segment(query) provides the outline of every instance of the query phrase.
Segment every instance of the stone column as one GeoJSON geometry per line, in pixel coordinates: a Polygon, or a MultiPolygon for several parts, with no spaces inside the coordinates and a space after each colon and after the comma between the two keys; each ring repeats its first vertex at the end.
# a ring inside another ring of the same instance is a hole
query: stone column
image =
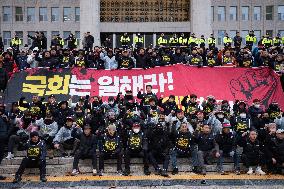
{"type": "Polygon", "coordinates": [[[89,31],[94,37],[94,46],[99,46],[101,45],[100,40],[100,0],[80,0],[80,32],[83,37],[83,33],[87,32],[89,31]]]}
{"type": "Polygon", "coordinates": [[[206,37],[209,37],[210,33],[212,33],[211,13],[211,0],[190,0],[190,10],[191,20],[190,18],[191,26],[191,32],[195,33],[195,36],[199,38],[202,34],[206,37]]]}

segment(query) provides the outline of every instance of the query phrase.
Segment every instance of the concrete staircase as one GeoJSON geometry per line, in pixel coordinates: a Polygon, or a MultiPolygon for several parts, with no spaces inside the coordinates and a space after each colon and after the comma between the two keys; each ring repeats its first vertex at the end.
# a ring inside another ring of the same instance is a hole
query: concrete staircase
{"type": "MultiPolygon", "coordinates": [[[[52,160],[47,157],[47,175],[52,176],[60,176],[69,175],[72,170],[73,157],[63,158],[59,157],[59,153],[55,152],[55,156],[52,160]]],[[[25,151],[18,151],[14,153],[15,158],[11,160],[3,159],[2,163],[0,167],[0,175],[13,175],[17,170],[20,164],[22,159],[25,155],[25,151]]],[[[132,175],[143,175],[143,162],[142,158],[132,158],[131,161],[131,171],[132,175]]],[[[178,158],[179,171],[184,173],[191,172],[192,168],[191,159],[185,158],[178,158]]],[[[92,170],[92,166],[90,158],[85,160],[80,160],[79,167],[81,174],[91,174],[92,170]]],[[[111,175],[116,174],[116,159],[110,159],[105,161],[105,175],[111,175]]],[[[224,171],[229,172],[233,172],[233,164],[232,159],[225,158],[224,165],[224,171]]],[[[207,171],[212,173],[216,172],[216,161],[213,161],[212,165],[207,165],[206,167],[207,171]]],[[[39,169],[35,168],[27,168],[24,174],[39,174],[39,169]]],[[[170,172],[172,169],[170,161],[169,170],[170,172]]],[[[153,167],[151,165],[149,170],[154,171],[153,167]]],[[[240,168],[243,168],[242,163],[240,168]]],[[[124,170],[124,163],[123,168],[124,170]]]]}

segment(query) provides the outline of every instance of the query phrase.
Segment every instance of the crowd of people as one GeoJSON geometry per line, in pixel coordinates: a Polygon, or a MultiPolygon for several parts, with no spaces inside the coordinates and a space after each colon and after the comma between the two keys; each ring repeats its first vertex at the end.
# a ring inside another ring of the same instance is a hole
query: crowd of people
{"type": "MultiPolygon", "coordinates": [[[[283,113],[276,102],[271,103],[267,109],[262,108],[260,100],[256,99],[249,105],[238,99],[231,108],[227,100],[217,103],[214,96],[210,96],[202,103],[197,102],[197,95],[191,94],[181,101],[182,107],[177,106],[174,94],[166,101],[152,93],[152,86],[148,85],[145,92],[140,91],[136,97],[141,100],[136,101],[131,91],[126,91],[125,96],[120,93],[115,97],[109,97],[107,102],[103,102],[100,96],[80,98],[78,102],[66,101],[57,102],[54,95],[49,96],[47,102],[37,96],[33,96],[31,103],[26,102],[24,96],[17,102],[12,103],[12,107],[9,111],[4,104],[0,104],[0,164],[4,156],[4,146],[8,143],[8,150],[7,159],[13,159],[16,145],[18,150],[27,150],[27,155],[23,160],[13,182],[19,182],[26,167],[31,166],[39,166],[41,181],[46,182],[46,156],[53,158],[54,150],[59,151],[62,157],[70,156],[74,158],[72,176],[80,173],[78,165],[80,159],[92,158],[93,175],[104,175],[104,160],[110,158],[117,158],[117,173],[123,175],[130,175],[131,171],[130,159],[134,157],[143,157],[144,171],[145,176],[151,174],[149,167],[153,166],[156,174],[167,177],[169,164],[172,163],[172,174],[178,174],[179,168],[177,157],[192,157],[192,171],[199,174],[206,174],[206,164],[210,164],[213,158],[217,159],[217,169],[221,174],[225,174],[223,167],[224,157],[233,158],[235,174],[240,174],[240,160],[248,169],[246,174],[282,173],[284,158],[284,120],[283,113]],[[125,164],[124,170],[122,164],[123,159],[125,164]],[[97,166],[97,156],[100,160],[97,166]],[[21,107],[27,110],[21,111],[21,107]]],[[[129,36],[125,33],[121,38],[122,48],[111,49],[109,41],[104,42],[104,47],[93,47],[94,39],[88,31],[83,41],[84,49],[77,49],[77,40],[72,34],[66,39],[62,39],[59,35],[53,36],[49,51],[46,46],[46,39],[41,32],[36,32],[35,36],[29,36],[33,41],[32,46],[19,50],[20,42],[18,37],[12,40],[11,45],[2,55],[0,59],[0,90],[4,92],[9,78],[14,72],[24,70],[28,68],[45,67],[50,69],[75,67],[103,69],[123,69],[141,68],[146,69],[158,66],[172,65],[179,63],[200,67],[205,66],[230,66],[249,67],[268,66],[280,73],[283,72],[283,40],[278,36],[273,40],[265,35],[255,48],[256,40],[252,30],[246,38],[246,46],[241,47],[242,40],[238,32],[233,40],[226,35],[224,39],[224,48],[218,50],[213,33],[207,40],[203,36],[199,39],[193,34],[188,38],[174,34],[168,41],[162,33],[158,40],[157,47],[143,48],[144,42],[143,36],[137,34],[134,46],[130,44],[129,36]],[[63,48],[66,41],[68,48],[63,48]]]]}
{"type": "Polygon", "coordinates": [[[53,158],[54,150],[59,151],[62,157],[74,157],[72,175],[76,175],[80,173],[78,165],[80,159],[92,158],[93,175],[103,176],[104,170],[104,161],[110,158],[117,159],[117,172],[121,175],[131,175],[131,158],[136,157],[143,158],[144,170],[144,175],[150,175],[150,165],[154,166],[155,174],[169,177],[168,170],[170,162],[172,166],[172,174],[178,174],[180,168],[176,157],[184,157],[191,158],[192,171],[198,174],[206,174],[206,164],[212,164],[212,160],[217,159],[217,171],[225,175],[223,167],[224,157],[232,158],[234,165],[234,172],[239,175],[241,170],[240,161],[247,167],[247,174],[258,174],[263,175],[267,173],[280,174],[283,168],[284,158],[284,120],[283,113],[276,102],[271,103],[267,109],[263,110],[260,100],[255,99],[251,106],[240,100],[236,101],[232,109],[227,100],[217,103],[214,97],[210,95],[203,103],[197,102],[197,96],[193,94],[185,97],[182,101],[182,110],[177,105],[173,94],[166,101],[152,93],[152,85],[147,85],[145,93],[141,90],[137,96],[140,102],[136,101],[131,91],[126,91],[125,96],[120,93],[115,97],[109,97],[107,102],[103,102],[100,96],[80,98],[77,103],[70,100],[57,103],[54,95],[50,95],[46,103],[37,96],[33,96],[31,103],[26,102],[24,96],[17,102],[13,103],[10,110],[6,110],[4,105],[0,105],[0,151],[1,161],[4,156],[4,145],[8,142],[8,152],[7,159],[13,159],[16,145],[18,150],[27,150],[27,155],[23,160],[19,169],[16,173],[14,182],[19,182],[26,167],[35,166],[40,168],[40,178],[44,183],[46,179],[46,157],[53,158]],[[125,164],[124,170],[122,166],[123,159],[125,164]],[[27,110],[21,111],[21,107],[27,110]],[[97,166],[97,156],[99,161],[97,166]]]}
{"type": "Polygon", "coordinates": [[[83,49],[78,49],[78,41],[72,33],[68,37],[64,39],[57,35],[52,36],[50,49],[47,46],[47,40],[43,32],[36,32],[34,36],[29,36],[33,42],[29,48],[26,44],[24,48],[20,49],[22,44],[21,39],[17,36],[11,39],[10,47],[4,52],[4,46],[0,44],[3,60],[3,66],[9,75],[18,70],[23,70],[28,68],[43,67],[47,67],[51,69],[77,67],[103,69],[123,69],[141,68],[145,69],[157,66],[173,65],[179,63],[200,67],[205,66],[213,67],[218,66],[254,67],[267,66],[278,72],[283,72],[283,50],[284,38],[278,35],[272,39],[268,34],[264,36],[258,41],[252,30],[245,38],[245,45],[242,45],[244,40],[238,31],[233,39],[226,33],[223,42],[223,48],[217,49],[216,39],[212,33],[207,39],[203,34],[199,39],[193,32],[188,38],[181,33],[179,37],[176,33],[168,39],[163,33],[157,39],[157,46],[144,48],[144,35],[137,33],[134,39],[133,44],[131,44],[130,36],[126,33],[120,37],[120,43],[121,45],[113,49],[112,44],[109,38],[102,42],[102,46],[97,46],[93,47],[94,42],[94,38],[89,32],[85,33],[82,41],[83,49]]]}

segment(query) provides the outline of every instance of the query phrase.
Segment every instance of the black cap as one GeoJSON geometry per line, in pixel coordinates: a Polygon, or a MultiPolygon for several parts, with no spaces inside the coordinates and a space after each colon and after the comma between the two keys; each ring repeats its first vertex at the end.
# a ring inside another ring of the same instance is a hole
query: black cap
{"type": "Polygon", "coordinates": [[[190,98],[197,98],[197,95],[193,94],[190,94],[190,98]]]}
{"type": "Polygon", "coordinates": [[[89,125],[91,124],[86,123],[88,124],[85,124],[84,129],[91,129],[93,128],[89,125]]]}
{"type": "Polygon", "coordinates": [[[35,136],[39,136],[38,132],[36,131],[34,131],[30,133],[30,138],[33,138],[35,136]]]}
{"type": "Polygon", "coordinates": [[[55,98],[55,95],[52,94],[51,96],[50,94],[48,98],[55,98]]]}

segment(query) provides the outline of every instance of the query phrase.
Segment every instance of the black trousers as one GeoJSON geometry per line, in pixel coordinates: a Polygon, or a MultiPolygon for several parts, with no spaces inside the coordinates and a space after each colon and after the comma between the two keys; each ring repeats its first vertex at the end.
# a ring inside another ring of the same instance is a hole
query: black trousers
{"type": "Polygon", "coordinates": [[[133,157],[139,157],[139,158],[143,157],[143,159],[144,169],[148,169],[149,167],[149,159],[147,151],[145,150],[136,151],[126,148],[124,156],[125,168],[126,170],[130,170],[130,159],[133,157]]]}
{"type": "Polygon", "coordinates": [[[265,161],[262,155],[260,154],[253,156],[247,156],[245,153],[244,155],[243,153],[242,158],[244,164],[247,168],[251,166],[255,166],[264,165],[265,163],[265,161]]]}
{"type": "Polygon", "coordinates": [[[1,138],[0,139],[0,165],[4,157],[4,152],[5,146],[7,139],[8,138],[3,138],[5,137],[1,138]]]}
{"type": "Polygon", "coordinates": [[[77,169],[78,171],[78,166],[80,158],[81,159],[92,159],[92,163],[93,169],[97,169],[97,161],[96,152],[88,153],[84,152],[80,150],[77,150],[74,157],[73,165],[73,169],[77,169]]]}
{"type": "Polygon", "coordinates": [[[169,153],[163,154],[162,152],[154,151],[153,150],[149,152],[149,159],[151,163],[155,169],[156,170],[160,169],[158,164],[158,160],[162,160],[163,162],[162,161],[163,166],[163,169],[167,170],[168,168],[170,157],[169,153]]]}
{"type": "Polygon", "coordinates": [[[120,151],[116,153],[109,153],[101,151],[99,155],[99,170],[104,170],[104,160],[109,159],[117,159],[117,171],[121,171],[122,169],[122,151],[120,151]]]}
{"type": "Polygon", "coordinates": [[[25,172],[23,171],[27,168],[39,168],[40,172],[40,178],[45,177],[46,173],[46,160],[33,160],[27,157],[25,157],[22,161],[18,170],[16,173],[16,176],[20,176],[25,172]]]}

